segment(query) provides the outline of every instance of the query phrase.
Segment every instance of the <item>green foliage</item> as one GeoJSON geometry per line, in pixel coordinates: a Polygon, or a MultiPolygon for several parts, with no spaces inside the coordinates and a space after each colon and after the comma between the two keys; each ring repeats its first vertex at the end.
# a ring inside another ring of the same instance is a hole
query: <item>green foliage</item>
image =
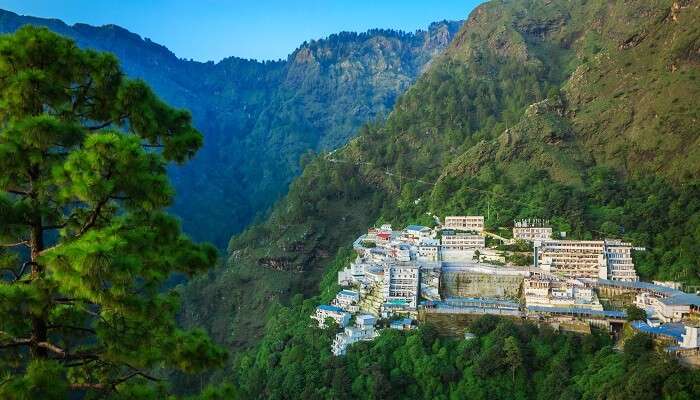
{"type": "Polygon", "coordinates": [[[646,311],[642,309],[632,304],[626,307],[627,319],[629,321],[646,321],[647,317],[646,311]]]}
{"type": "Polygon", "coordinates": [[[648,346],[639,346],[635,356],[612,352],[607,334],[602,332],[587,336],[554,333],[550,328],[539,329],[529,324],[520,324],[492,316],[480,317],[470,327],[470,332],[477,332],[477,339],[467,341],[439,337],[429,325],[422,325],[417,331],[405,332],[386,330],[372,342],[360,342],[349,347],[347,356],[335,357],[328,355],[332,332],[320,330],[309,323],[308,313],[313,311],[314,302],[306,301],[303,305],[282,309],[273,316],[267,326],[267,334],[257,350],[247,352],[238,359],[231,378],[241,398],[316,398],[339,399],[420,398],[431,399],[470,398],[484,399],[633,398],[665,398],[671,394],[680,398],[692,398],[700,393],[698,371],[684,369],[674,361],[658,354],[648,346]]]}
{"type": "Polygon", "coordinates": [[[189,113],[171,108],[157,98],[143,82],[125,79],[113,55],[78,49],[74,43],[47,30],[28,26],[11,35],[0,36],[0,248],[0,278],[0,392],[3,398],[64,398],[79,395],[125,398],[162,398],[163,385],[154,385],[156,369],[173,368],[189,373],[224,363],[226,353],[202,332],[179,330],[175,320],[180,296],[163,288],[172,273],[196,274],[215,263],[216,250],[209,245],[196,245],[181,233],[178,222],[163,211],[170,205],[173,194],[166,175],[167,162],[182,162],[192,157],[202,143],[202,136],[192,127],[189,113]]]}

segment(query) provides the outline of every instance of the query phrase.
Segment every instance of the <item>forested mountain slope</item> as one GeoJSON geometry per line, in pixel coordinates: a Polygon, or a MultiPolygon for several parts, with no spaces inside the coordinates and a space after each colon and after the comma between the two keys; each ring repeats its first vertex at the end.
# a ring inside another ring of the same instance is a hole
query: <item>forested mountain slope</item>
{"type": "Polygon", "coordinates": [[[280,196],[286,193],[290,180],[300,172],[299,158],[307,152],[334,148],[345,143],[365,121],[383,116],[391,109],[397,96],[408,88],[434,56],[444,50],[458,29],[460,22],[436,22],[426,31],[406,33],[388,30],[374,30],[363,33],[342,33],[303,44],[285,60],[260,62],[231,57],[216,63],[204,63],[179,59],[166,48],[115,25],[96,27],[84,24],[67,25],[58,20],[21,16],[0,9],[0,32],[11,32],[25,24],[40,25],[74,39],[80,46],[111,52],[118,56],[125,72],[130,76],[145,79],[168,104],[191,110],[195,124],[205,136],[205,146],[192,163],[169,171],[178,192],[173,210],[182,218],[185,231],[198,240],[211,241],[223,248],[231,234],[241,231],[258,213],[263,213],[280,196]]]}
{"type": "MultiPolygon", "coordinates": [[[[296,294],[317,295],[321,278],[326,273],[322,288],[333,288],[334,272],[346,259],[333,257],[371,224],[382,220],[401,225],[413,222],[432,223],[426,212],[486,215],[488,227],[509,226],[514,218],[544,217],[574,238],[621,236],[649,249],[637,255],[638,270],[644,278],[670,279],[697,284],[700,280],[700,156],[697,100],[700,96],[700,11],[697,1],[490,1],[473,11],[444,56],[440,57],[406,94],[401,96],[385,122],[367,124],[344,148],[312,160],[268,218],[231,240],[228,265],[187,286],[184,321],[208,327],[215,337],[235,348],[254,343],[261,333],[265,313],[276,303],[286,304],[296,294]]],[[[275,311],[277,326],[271,323],[267,353],[287,354],[294,316],[300,301],[291,310],[275,311]]],[[[268,354],[247,362],[264,362],[268,354]]]]}

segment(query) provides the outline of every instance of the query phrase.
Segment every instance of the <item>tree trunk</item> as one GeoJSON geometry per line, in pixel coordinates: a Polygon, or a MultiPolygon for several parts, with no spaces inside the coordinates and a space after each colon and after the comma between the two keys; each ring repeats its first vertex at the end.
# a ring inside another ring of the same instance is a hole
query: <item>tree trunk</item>
{"type": "MultiPolygon", "coordinates": [[[[38,215],[33,222],[30,241],[31,253],[31,262],[32,268],[31,272],[33,284],[36,284],[39,280],[43,279],[43,267],[39,264],[38,259],[41,252],[44,248],[43,229],[41,217],[37,207],[35,211],[38,215]]],[[[37,346],[39,343],[47,341],[47,334],[48,330],[47,323],[47,311],[45,306],[39,315],[32,315],[32,332],[30,349],[32,358],[46,358],[48,353],[46,348],[37,346]]]]}

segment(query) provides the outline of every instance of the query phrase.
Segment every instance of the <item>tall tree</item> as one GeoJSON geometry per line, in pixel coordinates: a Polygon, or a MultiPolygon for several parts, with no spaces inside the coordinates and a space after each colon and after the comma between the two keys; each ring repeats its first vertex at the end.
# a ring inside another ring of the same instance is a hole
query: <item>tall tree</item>
{"type": "Polygon", "coordinates": [[[72,392],[133,397],[156,390],[159,368],[173,368],[188,372],[222,363],[225,355],[203,332],[179,330],[174,317],[179,305],[176,293],[164,289],[165,280],[175,272],[193,274],[214,264],[216,256],[213,246],[194,244],[181,233],[178,222],[164,212],[174,195],[166,174],[167,162],[181,163],[191,158],[202,144],[202,136],[192,127],[189,112],[173,109],[158,99],[144,82],[125,78],[114,55],[79,49],[72,41],[40,28],[26,26],[12,35],[0,36],[0,269],[0,398],[65,398],[72,392]]]}
{"type": "Polygon", "coordinates": [[[505,356],[504,360],[506,364],[510,367],[512,375],[513,382],[515,382],[515,374],[517,369],[521,367],[523,360],[518,340],[514,336],[510,336],[505,339],[503,347],[504,355],[505,356]]]}

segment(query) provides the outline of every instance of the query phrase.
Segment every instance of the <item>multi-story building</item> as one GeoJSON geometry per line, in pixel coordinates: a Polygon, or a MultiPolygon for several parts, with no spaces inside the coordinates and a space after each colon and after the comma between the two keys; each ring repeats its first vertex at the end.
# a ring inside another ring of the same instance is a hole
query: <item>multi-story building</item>
{"type": "Polygon", "coordinates": [[[351,313],[355,313],[359,310],[358,303],[360,299],[360,295],[357,291],[344,289],[344,290],[339,291],[335,298],[332,302],[332,305],[339,307],[351,313]]]}
{"type": "Polygon", "coordinates": [[[447,216],[444,223],[443,227],[449,229],[455,229],[459,230],[468,231],[482,232],[484,229],[484,216],[447,216]]]}
{"type": "Polygon", "coordinates": [[[348,345],[361,341],[368,341],[374,339],[377,335],[375,328],[376,318],[370,315],[360,315],[356,317],[356,324],[351,327],[346,327],[343,332],[337,334],[332,345],[332,353],[337,356],[343,355],[346,353],[348,345]]]}
{"type": "Polygon", "coordinates": [[[563,281],[555,277],[539,276],[533,276],[524,280],[523,285],[523,295],[526,306],[555,307],[583,307],[594,310],[604,310],[593,290],[587,287],[582,283],[575,280],[563,281]]]}
{"type": "Polygon", "coordinates": [[[631,253],[632,248],[630,243],[626,243],[619,240],[613,240],[607,239],[604,241],[605,255],[607,266],[608,279],[612,280],[627,281],[637,281],[638,279],[634,266],[631,253]]]}
{"type": "Polygon", "coordinates": [[[594,278],[627,281],[637,281],[637,277],[631,257],[631,245],[617,240],[591,241],[571,240],[545,240],[535,241],[534,250],[534,257],[535,265],[547,272],[568,278],[594,278]]]}
{"type": "Polygon", "coordinates": [[[417,305],[419,286],[419,267],[413,263],[388,263],[384,269],[383,295],[386,303],[394,305],[400,304],[409,309],[415,309],[417,305]]]}
{"type": "Polygon", "coordinates": [[[547,221],[535,219],[536,220],[520,220],[514,222],[513,234],[513,238],[517,240],[523,240],[533,242],[537,240],[548,240],[552,238],[552,228],[548,226],[547,221]]]}
{"type": "Polygon", "coordinates": [[[649,317],[653,317],[665,323],[671,323],[680,322],[692,315],[696,316],[700,315],[700,296],[686,293],[677,294],[667,297],[659,297],[647,292],[641,292],[636,296],[635,303],[637,306],[646,310],[649,317]]]}
{"type": "Polygon", "coordinates": [[[310,317],[316,320],[320,328],[325,328],[325,322],[327,318],[330,318],[336,321],[336,322],[340,327],[344,327],[348,325],[351,315],[340,307],[328,305],[319,305],[316,309],[316,313],[310,317]]]}
{"type": "Polygon", "coordinates": [[[680,343],[680,347],[686,349],[692,349],[700,347],[700,328],[696,326],[691,326],[685,325],[685,331],[682,335],[682,342],[680,343]]]}
{"type": "Polygon", "coordinates": [[[417,243],[422,239],[430,237],[432,230],[427,227],[419,225],[408,225],[405,229],[403,233],[407,240],[417,243]]]}
{"type": "Polygon", "coordinates": [[[423,260],[430,261],[438,261],[439,255],[440,241],[436,239],[423,239],[419,244],[417,253],[419,258],[423,260]]]}
{"type": "Polygon", "coordinates": [[[464,233],[455,233],[457,234],[444,235],[442,236],[441,243],[442,249],[448,251],[461,251],[473,249],[481,249],[485,248],[485,239],[483,236],[464,233]]]}
{"type": "Polygon", "coordinates": [[[400,242],[390,244],[388,255],[401,262],[407,262],[411,260],[411,250],[410,245],[400,242]]]}

